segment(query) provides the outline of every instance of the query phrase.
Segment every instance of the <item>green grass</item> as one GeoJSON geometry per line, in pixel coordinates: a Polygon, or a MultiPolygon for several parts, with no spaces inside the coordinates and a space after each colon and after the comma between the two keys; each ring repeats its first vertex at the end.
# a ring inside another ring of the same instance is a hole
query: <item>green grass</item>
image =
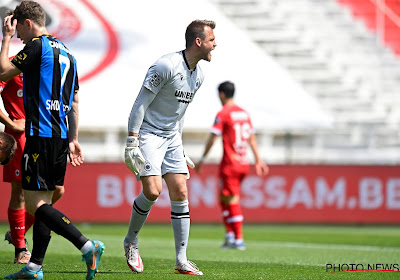
{"type": "MultiPolygon", "coordinates": [[[[195,262],[204,273],[203,279],[354,279],[400,279],[400,272],[348,272],[334,273],[326,272],[326,264],[363,264],[366,269],[368,264],[400,264],[400,226],[334,226],[312,225],[245,225],[244,230],[247,251],[220,250],[224,233],[222,225],[192,225],[188,250],[188,258],[195,262]]],[[[170,225],[158,225],[146,224],[140,234],[140,251],[145,267],[144,274],[133,274],[127,266],[124,257],[122,242],[127,230],[127,225],[118,225],[77,224],[78,228],[89,238],[101,240],[105,243],[106,249],[101,261],[100,272],[95,279],[181,279],[195,276],[173,275],[175,260],[172,229],[170,225]]],[[[43,268],[45,279],[72,279],[85,279],[85,263],[81,262],[80,252],[71,244],[60,236],[54,235],[48,249],[43,268]]],[[[0,242],[0,276],[18,271],[23,265],[13,265],[13,247],[5,242],[0,242]]],[[[5,232],[9,226],[5,224],[0,224],[0,233],[5,232]]],[[[31,245],[31,230],[26,237],[31,245]]]]}

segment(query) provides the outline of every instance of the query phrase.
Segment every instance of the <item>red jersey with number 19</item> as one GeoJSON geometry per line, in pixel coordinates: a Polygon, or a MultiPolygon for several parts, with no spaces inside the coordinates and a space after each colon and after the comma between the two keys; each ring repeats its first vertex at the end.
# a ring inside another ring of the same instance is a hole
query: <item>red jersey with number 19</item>
{"type": "Polygon", "coordinates": [[[217,135],[222,135],[223,147],[224,152],[220,167],[221,171],[224,173],[231,171],[232,172],[246,172],[249,166],[249,163],[247,157],[247,148],[250,135],[254,133],[254,130],[248,113],[244,110],[236,105],[230,104],[226,104],[217,115],[213,126],[211,132],[217,135]]]}

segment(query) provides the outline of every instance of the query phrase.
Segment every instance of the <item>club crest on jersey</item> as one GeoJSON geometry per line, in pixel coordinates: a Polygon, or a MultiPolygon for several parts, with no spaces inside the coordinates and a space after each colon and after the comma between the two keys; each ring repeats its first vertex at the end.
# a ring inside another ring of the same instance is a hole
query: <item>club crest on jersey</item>
{"type": "Polygon", "coordinates": [[[150,76],[149,81],[150,84],[154,87],[158,87],[161,83],[163,80],[163,79],[158,73],[154,73],[154,74],[150,76]]]}
{"type": "Polygon", "coordinates": [[[147,161],[146,161],[144,165],[145,172],[146,170],[147,172],[151,170],[152,168],[151,164],[147,161]]]}
{"type": "Polygon", "coordinates": [[[200,85],[200,80],[198,79],[196,80],[195,89],[198,89],[200,85]]]}

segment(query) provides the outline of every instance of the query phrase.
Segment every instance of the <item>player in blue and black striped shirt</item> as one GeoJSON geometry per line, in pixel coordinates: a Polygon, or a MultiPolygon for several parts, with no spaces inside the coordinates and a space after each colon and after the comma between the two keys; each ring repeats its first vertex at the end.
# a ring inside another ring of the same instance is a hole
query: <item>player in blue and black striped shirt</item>
{"type": "Polygon", "coordinates": [[[51,198],[56,186],[63,186],[66,169],[68,152],[73,166],[83,164],[83,157],[78,140],[78,78],[75,58],[62,42],[48,34],[45,25],[45,14],[43,8],[37,3],[33,1],[22,1],[11,14],[4,19],[3,30],[3,39],[0,54],[0,80],[7,80],[23,72],[24,76],[23,92],[26,117],[26,123],[25,130],[27,139],[21,164],[22,174],[22,187],[24,191],[26,210],[36,217],[33,229],[33,247],[31,259],[26,266],[16,273],[7,275],[5,279],[18,279],[22,278],[43,279],[42,264],[50,238],[51,230],[64,237],[74,244],[82,253],[87,265],[87,279],[94,279],[105,245],[100,241],[90,241],[78,230],[64,214],[51,206],[51,198]],[[16,30],[25,47],[9,62],[8,57],[10,41],[16,30]]]}

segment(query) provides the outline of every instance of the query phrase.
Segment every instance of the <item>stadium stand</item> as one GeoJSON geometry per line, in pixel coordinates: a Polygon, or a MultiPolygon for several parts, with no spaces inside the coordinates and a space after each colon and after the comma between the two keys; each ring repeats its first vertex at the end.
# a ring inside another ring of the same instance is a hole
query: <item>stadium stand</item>
{"type": "MultiPolygon", "coordinates": [[[[399,26],[392,22],[382,25],[387,28],[383,32],[375,19],[378,0],[298,0],[289,2],[276,0],[213,0],[220,10],[242,29],[270,55],[291,73],[294,78],[311,94],[317,98],[323,108],[331,113],[334,119],[333,128],[299,133],[286,132],[282,134],[269,135],[270,141],[262,141],[269,136],[261,137],[261,145],[272,145],[267,149],[263,146],[263,151],[279,151],[283,157],[273,157],[267,153],[263,153],[269,162],[314,163],[332,163],[391,164],[398,163],[400,158],[400,134],[398,129],[400,122],[400,96],[396,93],[400,83],[399,26]],[[384,41],[377,34],[383,34],[384,41]]],[[[380,8],[391,14],[400,13],[399,1],[387,0],[388,6],[380,8]]]]}

